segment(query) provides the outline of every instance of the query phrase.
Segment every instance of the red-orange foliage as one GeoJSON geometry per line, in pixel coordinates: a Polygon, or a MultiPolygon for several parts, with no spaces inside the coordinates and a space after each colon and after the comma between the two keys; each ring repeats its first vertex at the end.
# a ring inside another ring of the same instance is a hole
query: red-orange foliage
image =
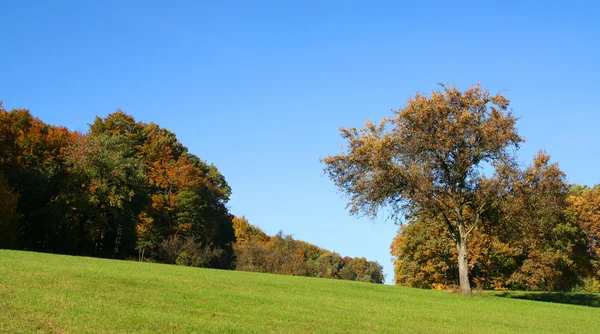
{"type": "Polygon", "coordinates": [[[600,280],[600,185],[596,185],[594,188],[580,187],[576,187],[569,197],[571,208],[577,220],[587,235],[588,239],[590,254],[594,259],[596,273],[596,277],[600,280]]]}

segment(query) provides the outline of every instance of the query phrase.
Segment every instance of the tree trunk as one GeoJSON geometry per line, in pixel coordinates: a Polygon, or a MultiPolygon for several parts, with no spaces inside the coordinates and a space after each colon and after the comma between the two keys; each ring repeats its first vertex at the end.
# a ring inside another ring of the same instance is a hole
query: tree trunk
{"type": "Polygon", "coordinates": [[[458,251],[459,280],[460,284],[461,292],[466,295],[471,295],[471,289],[469,279],[469,274],[467,254],[468,249],[467,246],[467,235],[465,227],[459,227],[459,237],[456,244],[458,251]]]}

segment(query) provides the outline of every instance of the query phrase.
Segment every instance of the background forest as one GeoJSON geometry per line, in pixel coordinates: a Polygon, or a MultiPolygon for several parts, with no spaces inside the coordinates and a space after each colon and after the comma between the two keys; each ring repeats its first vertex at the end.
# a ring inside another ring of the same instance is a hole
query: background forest
{"type": "Polygon", "coordinates": [[[232,190],[217,168],[189,152],[170,131],[152,123],[137,122],[134,118],[119,110],[104,118],[96,117],[86,134],[70,131],[65,127],[46,124],[23,109],[7,111],[0,105],[0,236],[0,248],[122,259],[132,259],[192,266],[355,280],[382,283],[384,279],[381,264],[361,258],[342,257],[338,254],[280,233],[271,237],[242,217],[235,217],[229,213],[227,205],[232,190]]]}

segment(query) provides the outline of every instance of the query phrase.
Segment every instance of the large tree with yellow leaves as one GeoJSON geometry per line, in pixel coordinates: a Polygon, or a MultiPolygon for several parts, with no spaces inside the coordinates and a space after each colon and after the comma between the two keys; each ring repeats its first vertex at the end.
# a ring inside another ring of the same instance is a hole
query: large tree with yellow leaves
{"type": "Polygon", "coordinates": [[[394,112],[394,116],[383,120],[377,125],[368,121],[363,129],[341,128],[341,134],[348,144],[345,152],[322,159],[326,166],[324,171],[349,198],[350,213],[376,217],[382,208],[387,207],[392,217],[426,216],[446,225],[458,252],[458,265],[461,289],[464,294],[470,294],[467,238],[475,227],[483,221],[503,187],[504,166],[510,166],[514,161],[514,151],[523,140],[518,134],[515,125],[517,120],[509,110],[509,100],[500,94],[492,95],[479,84],[462,92],[454,86],[442,86],[442,91],[434,91],[429,95],[417,94],[409,100],[404,108],[394,112]],[[495,171],[494,177],[485,177],[483,165],[491,166],[495,171]]]}

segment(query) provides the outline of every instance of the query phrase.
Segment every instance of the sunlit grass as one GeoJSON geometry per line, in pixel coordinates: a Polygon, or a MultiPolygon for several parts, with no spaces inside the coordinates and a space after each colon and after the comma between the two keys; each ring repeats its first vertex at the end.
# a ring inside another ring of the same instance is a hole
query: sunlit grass
{"type": "Polygon", "coordinates": [[[347,281],[204,269],[156,264],[0,250],[0,332],[46,332],[50,333],[109,332],[426,332],[530,332],[585,333],[600,332],[600,308],[532,301],[481,295],[467,297],[442,291],[430,291],[347,281]]]}

